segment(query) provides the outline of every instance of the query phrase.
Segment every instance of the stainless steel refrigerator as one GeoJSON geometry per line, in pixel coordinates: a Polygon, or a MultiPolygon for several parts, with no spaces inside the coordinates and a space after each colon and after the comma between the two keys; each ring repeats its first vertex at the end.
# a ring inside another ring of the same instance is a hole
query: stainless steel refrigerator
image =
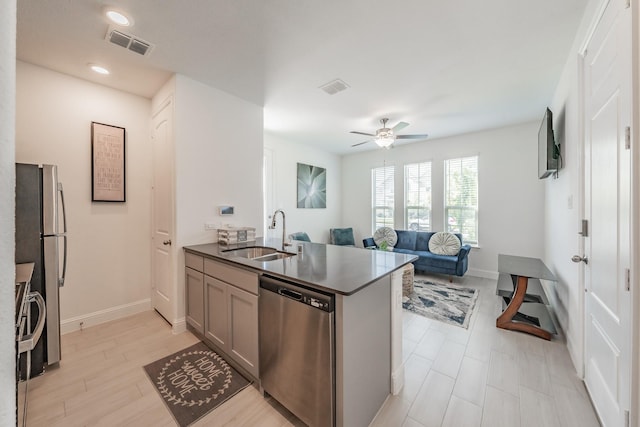
{"type": "MultiPolygon", "coordinates": [[[[16,233],[15,258],[17,263],[35,262],[35,266],[31,280],[31,290],[38,292],[44,297],[46,308],[46,320],[42,337],[31,353],[31,377],[41,374],[48,365],[53,365],[59,362],[61,357],[60,334],[59,287],[64,285],[67,260],[67,243],[63,188],[58,179],[57,166],[53,165],[20,164],[16,165],[16,233]]],[[[37,311],[33,310],[31,324],[37,324],[37,311]]]]}

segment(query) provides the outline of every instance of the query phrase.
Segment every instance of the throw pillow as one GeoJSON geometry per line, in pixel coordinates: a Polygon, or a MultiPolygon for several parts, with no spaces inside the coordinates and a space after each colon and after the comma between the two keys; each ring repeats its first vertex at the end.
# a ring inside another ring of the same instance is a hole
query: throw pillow
{"type": "Polygon", "coordinates": [[[373,237],[374,241],[379,248],[383,242],[387,242],[386,243],[388,247],[393,247],[397,242],[397,236],[396,231],[389,227],[382,227],[377,229],[374,233],[373,237]]]}
{"type": "Polygon", "coordinates": [[[440,255],[457,255],[461,247],[461,243],[457,236],[451,233],[445,232],[436,232],[430,239],[428,244],[430,252],[440,255]]]}

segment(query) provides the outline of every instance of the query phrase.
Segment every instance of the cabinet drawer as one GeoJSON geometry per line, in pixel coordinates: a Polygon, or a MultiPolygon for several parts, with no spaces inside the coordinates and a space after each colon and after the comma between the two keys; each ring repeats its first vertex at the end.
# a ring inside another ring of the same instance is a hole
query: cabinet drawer
{"type": "Polygon", "coordinates": [[[258,274],[251,272],[208,259],[204,259],[204,270],[205,274],[219,279],[225,282],[233,285],[239,288],[256,295],[258,294],[258,274]]]}
{"type": "Polygon", "coordinates": [[[197,271],[202,272],[204,271],[204,258],[201,256],[186,252],[185,255],[185,266],[193,269],[197,271]]]}

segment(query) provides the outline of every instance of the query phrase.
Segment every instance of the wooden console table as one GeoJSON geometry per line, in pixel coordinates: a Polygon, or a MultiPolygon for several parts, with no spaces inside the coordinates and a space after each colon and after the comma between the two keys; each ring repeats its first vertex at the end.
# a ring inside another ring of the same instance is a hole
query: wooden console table
{"type": "Polygon", "coordinates": [[[556,281],[555,276],[548,269],[540,259],[498,254],[498,269],[499,273],[498,284],[496,293],[503,298],[503,311],[496,321],[496,326],[500,328],[525,332],[547,340],[551,339],[551,334],[556,334],[556,330],[547,307],[549,303],[540,280],[556,281]]]}

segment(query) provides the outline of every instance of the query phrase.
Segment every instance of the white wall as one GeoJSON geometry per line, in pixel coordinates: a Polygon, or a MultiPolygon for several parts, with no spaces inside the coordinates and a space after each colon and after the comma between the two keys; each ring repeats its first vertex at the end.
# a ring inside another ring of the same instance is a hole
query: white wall
{"type": "MultiPolygon", "coordinates": [[[[217,237],[216,231],[205,231],[204,224],[208,222],[255,227],[258,234],[262,229],[262,170],[263,148],[263,111],[261,107],[181,75],[176,75],[175,80],[175,119],[176,231],[175,241],[178,248],[194,244],[214,242],[217,237]],[[217,210],[219,205],[234,205],[235,211],[233,216],[219,216],[217,210]]],[[[179,319],[184,317],[184,256],[180,250],[177,268],[177,315],[179,319]]]]}
{"type": "MultiPolygon", "coordinates": [[[[340,156],[307,146],[279,138],[269,133],[265,133],[264,141],[265,148],[271,150],[273,154],[273,172],[274,204],[273,209],[283,209],[286,214],[287,233],[305,231],[313,242],[327,243],[329,239],[329,229],[334,228],[354,226],[353,224],[343,223],[341,219],[342,209],[341,187],[342,179],[341,160],[340,156]],[[325,168],[327,173],[327,207],[323,209],[305,209],[297,208],[297,162],[325,168]]],[[[281,238],[281,225],[279,221],[275,233],[271,231],[274,237],[281,238]]],[[[274,212],[266,212],[270,215],[274,212]]]]}
{"type": "Polygon", "coordinates": [[[180,244],[191,244],[211,241],[216,233],[204,231],[204,223],[210,221],[238,226],[251,226],[261,230],[262,184],[263,108],[259,106],[178,74],[176,82],[176,115],[175,130],[176,138],[177,216],[178,238],[180,244]],[[220,216],[217,211],[219,205],[232,205],[236,208],[233,216],[220,216]]]}
{"type": "Polygon", "coordinates": [[[560,171],[557,179],[549,179],[545,181],[545,208],[544,259],[545,263],[557,277],[558,281],[554,286],[548,287],[555,313],[566,336],[568,350],[578,371],[582,371],[583,321],[582,294],[579,282],[579,265],[570,261],[572,255],[581,254],[579,231],[581,216],[582,195],[580,185],[581,180],[582,136],[580,129],[579,71],[578,52],[585,39],[588,28],[591,26],[599,0],[591,0],[586,9],[585,14],[568,57],[550,107],[554,114],[554,129],[556,141],[560,143],[563,160],[563,167],[560,171]],[[569,207],[571,199],[573,207],[569,207]]]}
{"type": "Polygon", "coordinates": [[[16,405],[14,389],[15,385],[15,356],[13,350],[15,344],[14,289],[15,274],[14,259],[15,226],[14,213],[15,170],[14,166],[15,150],[15,53],[16,31],[16,1],[11,1],[0,2],[0,192],[3,196],[0,205],[0,348],[4,349],[0,354],[0,390],[4,390],[0,395],[0,425],[11,426],[16,424],[15,411],[16,405]]]}
{"type": "Polygon", "coordinates": [[[372,235],[371,190],[371,168],[384,165],[396,165],[395,185],[397,228],[403,228],[402,212],[403,188],[402,180],[404,164],[426,161],[432,161],[433,217],[433,231],[442,231],[444,227],[443,200],[444,174],[443,160],[451,158],[478,155],[479,175],[479,248],[473,248],[469,256],[469,274],[482,277],[497,277],[497,254],[502,253],[524,256],[541,257],[543,253],[544,184],[537,179],[537,136],[539,123],[535,122],[515,126],[398,146],[390,150],[381,149],[354,154],[343,157],[343,222],[357,226],[356,241],[372,235]]]}
{"type": "Polygon", "coordinates": [[[58,164],[59,177],[64,186],[69,240],[69,256],[66,282],[60,293],[62,332],[78,328],[80,320],[87,326],[150,307],[150,182],[151,178],[150,123],[150,100],[18,61],[17,67],[16,142],[16,162],[58,164]],[[91,203],[91,121],[126,127],[126,203],[91,203]]]}

